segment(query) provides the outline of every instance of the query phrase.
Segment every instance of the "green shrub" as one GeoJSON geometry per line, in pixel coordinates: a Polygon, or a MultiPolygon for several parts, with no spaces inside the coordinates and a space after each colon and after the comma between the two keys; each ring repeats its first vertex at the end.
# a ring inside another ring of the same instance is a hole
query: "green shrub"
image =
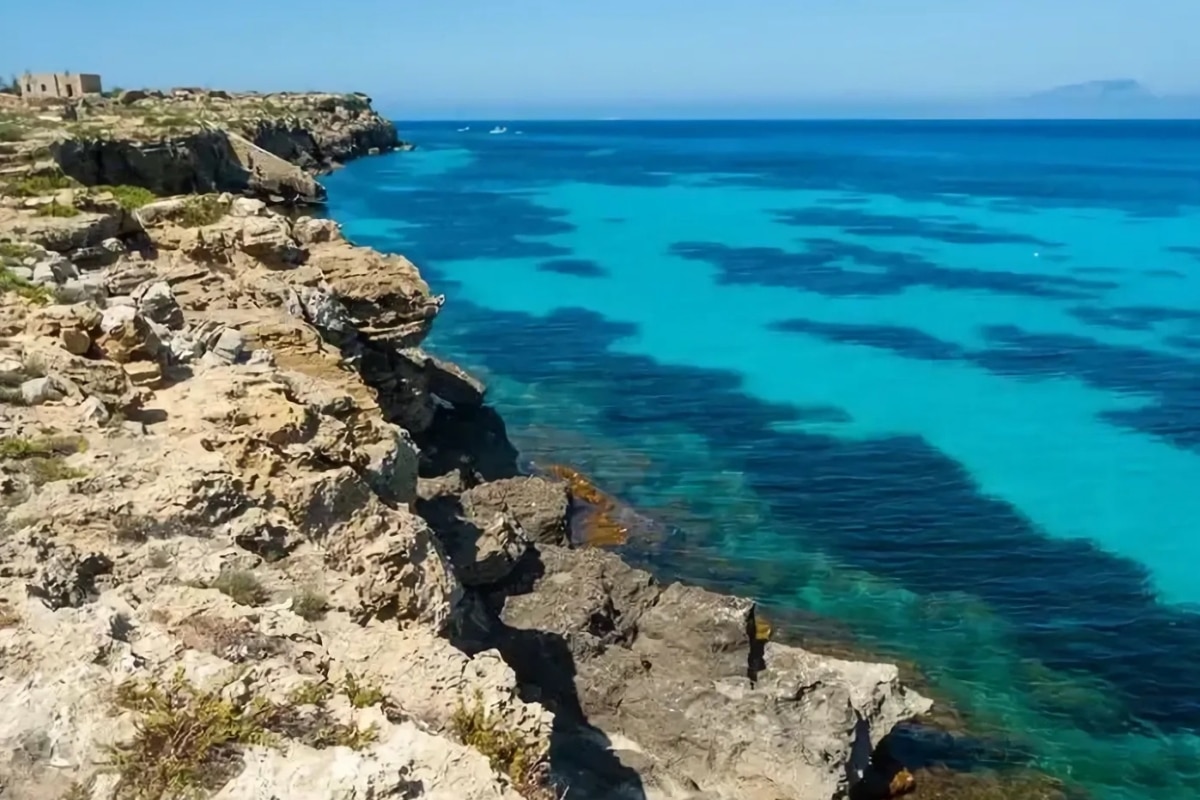
{"type": "Polygon", "coordinates": [[[33,458],[28,461],[27,468],[31,481],[35,486],[39,486],[56,481],[80,479],[88,476],[87,471],[69,466],[59,457],[51,457],[49,458],[33,458]]]}
{"type": "Polygon", "coordinates": [[[258,697],[246,702],[227,699],[218,691],[205,691],[195,688],[179,670],[166,685],[156,680],[126,682],[117,688],[116,701],[119,707],[139,714],[133,739],[129,743],[111,748],[109,752],[111,763],[117,774],[116,797],[131,800],[152,800],[193,797],[205,790],[217,790],[240,770],[240,748],[246,745],[270,745],[276,741],[268,726],[278,711],[273,704],[258,697]]]}
{"type": "Polygon", "coordinates": [[[229,597],[236,603],[241,605],[254,606],[264,603],[269,599],[269,594],[254,573],[244,570],[228,570],[220,573],[211,586],[229,597]]]}
{"type": "Polygon", "coordinates": [[[79,183],[60,173],[59,174],[30,176],[17,181],[8,187],[8,193],[20,197],[33,197],[53,194],[64,189],[77,187],[79,183]]]}
{"type": "Polygon", "coordinates": [[[23,137],[23,131],[18,125],[11,123],[0,123],[0,142],[13,142],[20,141],[23,137]]]}
{"type": "Polygon", "coordinates": [[[158,197],[151,191],[143,187],[127,185],[119,185],[115,186],[98,186],[94,188],[98,191],[109,191],[125,210],[134,210],[154,201],[158,197]]]}
{"type": "Polygon", "coordinates": [[[55,201],[48,204],[40,206],[36,211],[36,216],[47,217],[58,217],[62,218],[78,216],[80,212],[73,204],[61,204],[55,201]]]}
{"type": "Polygon", "coordinates": [[[302,588],[292,595],[292,611],[299,616],[308,621],[314,621],[323,617],[328,605],[327,597],[318,590],[310,588],[302,588]]]}
{"type": "Polygon", "coordinates": [[[0,261],[11,261],[20,262],[25,258],[35,254],[37,250],[34,246],[21,242],[0,241],[0,261]]]}
{"type": "Polygon", "coordinates": [[[460,701],[451,716],[451,728],[455,736],[464,744],[474,748],[487,757],[493,769],[509,778],[517,792],[528,798],[553,798],[553,792],[546,782],[542,750],[538,744],[526,738],[523,734],[508,727],[500,716],[488,713],[484,707],[481,693],[476,691],[473,702],[469,707],[460,701]]]}
{"type": "Polygon", "coordinates": [[[53,292],[45,286],[38,285],[17,276],[5,267],[0,266],[0,292],[13,292],[41,306],[49,303],[55,298],[53,292]]]}
{"type": "Polygon", "coordinates": [[[366,683],[360,683],[358,678],[351,672],[347,672],[343,680],[341,691],[349,700],[352,706],[359,709],[369,707],[380,703],[384,700],[385,695],[380,687],[374,684],[366,683]]]}
{"type": "Polygon", "coordinates": [[[227,210],[227,205],[220,200],[217,195],[203,195],[187,199],[180,210],[175,215],[175,220],[184,227],[199,227],[215,223],[220,220],[227,210]]]}
{"type": "Polygon", "coordinates": [[[0,459],[21,459],[59,455],[69,455],[86,451],[88,446],[85,437],[64,435],[65,436],[48,435],[33,439],[13,436],[0,437],[0,459]]]}
{"type": "Polygon", "coordinates": [[[297,686],[289,693],[288,698],[289,703],[300,706],[305,705],[321,705],[333,696],[333,689],[328,683],[322,682],[309,681],[297,686]]]}

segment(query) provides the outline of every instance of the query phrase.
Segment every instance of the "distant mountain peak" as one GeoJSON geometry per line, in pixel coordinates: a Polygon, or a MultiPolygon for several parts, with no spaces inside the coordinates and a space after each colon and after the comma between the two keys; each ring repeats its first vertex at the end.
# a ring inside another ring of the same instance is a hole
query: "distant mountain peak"
{"type": "Polygon", "coordinates": [[[1155,94],[1135,79],[1123,78],[1119,79],[1096,80],[1060,86],[1033,94],[1030,99],[1047,100],[1127,100],[1131,99],[1146,100],[1155,98],[1155,94]]]}

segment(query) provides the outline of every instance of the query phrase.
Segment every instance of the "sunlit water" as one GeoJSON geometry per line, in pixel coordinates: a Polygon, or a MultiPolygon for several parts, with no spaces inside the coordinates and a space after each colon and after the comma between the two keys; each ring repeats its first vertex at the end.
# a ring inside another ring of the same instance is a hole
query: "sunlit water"
{"type": "Polygon", "coordinates": [[[408,255],[448,300],[429,347],[489,377],[491,395],[525,457],[580,466],[652,520],[626,554],[662,574],[756,596],[784,620],[828,619],[879,651],[914,661],[984,736],[986,758],[1036,765],[1105,799],[1200,798],[1200,283],[1200,124],[1190,123],[524,123],[501,137],[482,124],[406,126],[419,150],[360,161],[329,177],[330,211],[355,241],[408,255]]]}

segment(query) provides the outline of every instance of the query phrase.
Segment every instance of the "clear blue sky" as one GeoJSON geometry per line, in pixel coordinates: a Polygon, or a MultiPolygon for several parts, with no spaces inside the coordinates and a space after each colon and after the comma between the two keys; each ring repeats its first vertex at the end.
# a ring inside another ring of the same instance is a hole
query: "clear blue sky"
{"type": "MultiPolygon", "coordinates": [[[[1162,93],[1200,92],[1200,0],[604,0],[287,0],[213,0],[183,4],[152,0],[109,0],[97,14],[97,22],[34,27],[6,37],[0,55],[2,75],[27,69],[100,72],[107,86],[199,85],[225,88],[362,90],[398,116],[606,113],[634,115],[641,109],[794,108],[804,104],[841,103],[890,104],[1018,95],[1061,84],[1107,78],[1134,78],[1162,93]]],[[[81,0],[37,0],[38,19],[76,19],[94,4],[81,0]]]]}

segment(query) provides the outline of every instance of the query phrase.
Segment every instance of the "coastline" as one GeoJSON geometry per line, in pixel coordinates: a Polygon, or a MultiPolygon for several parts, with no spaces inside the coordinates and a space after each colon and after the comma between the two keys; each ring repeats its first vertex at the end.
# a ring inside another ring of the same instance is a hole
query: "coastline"
{"type": "MultiPolygon", "coordinates": [[[[486,405],[481,383],[418,349],[441,305],[410,262],[346,243],[336,225],[302,217],[289,221],[252,200],[217,198],[222,213],[194,227],[179,222],[190,201],[154,201],[129,212],[102,195],[72,189],[70,201],[98,219],[32,224],[40,245],[63,246],[49,281],[76,303],[6,309],[7,334],[23,339],[17,374],[37,360],[44,390],[49,398],[12,415],[4,436],[49,422],[88,438],[88,449],[71,455],[70,469],[90,471],[100,456],[120,465],[132,449],[141,461],[197,434],[225,441],[213,446],[250,487],[236,503],[265,517],[303,507],[302,520],[220,518],[229,547],[181,558],[216,572],[192,581],[210,585],[249,552],[257,569],[284,561],[310,576],[333,566],[349,579],[328,589],[327,631],[317,631],[327,661],[337,662],[333,640],[350,652],[375,651],[365,662],[395,706],[433,731],[453,728],[455,705],[474,690],[488,694],[484,708],[547,748],[550,776],[577,796],[710,797],[830,797],[880,780],[865,774],[872,751],[894,725],[928,706],[901,685],[895,667],[824,658],[768,640],[752,602],[675,585],[664,587],[601,550],[566,548],[565,530],[570,504],[588,500],[580,487],[520,475],[500,417],[486,405]],[[445,685],[435,677],[402,689],[398,653],[460,674],[456,697],[434,709],[422,695],[445,685]],[[104,295],[130,297],[136,313],[105,332],[103,318],[114,306],[65,266],[99,259],[104,295]],[[211,419],[201,409],[235,400],[251,409],[249,422],[211,419]],[[335,532],[360,526],[364,508],[331,500],[357,497],[385,521],[374,531],[335,532]],[[761,762],[747,770],[732,760],[711,762],[713,747],[730,754],[761,750],[761,762]],[[117,432],[90,426],[99,412],[127,417],[117,432]],[[94,253],[119,235],[146,248],[94,253]],[[686,674],[664,676],[646,663],[679,664],[686,674]],[[739,729],[735,721],[766,714],[767,727],[739,729]],[[615,691],[612,674],[623,692],[599,719],[596,711],[615,691]],[[153,366],[100,370],[83,361],[153,366]],[[244,272],[232,293],[224,276],[230,267],[244,272]],[[280,403],[262,384],[286,386],[280,403]],[[331,486],[326,480],[331,464],[343,475],[331,486]]],[[[52,583],[36,566],[37,541],[66,539],[71,514],[96,513],[95,496],[112,501],[125,490],[83,475],[45,482],[8,515],[34,524],[13,529],[27,550],[7,560],[27,563],[33,585],[52,583]]],[[[187,162],[215,188],[280,200],[321,199],[320,185],[267,160],[237,175],[222,158],[187,162]]],[[[50,608],[80,615],[129,582],[158,597],[162,576],[122,576],[122,558],[148,558],[148,552],[113,554],[99,584],[78,554],[58,583],[87,584],[50,608]]],[[[166,189],[102,145],[51,148],[68,173],[109,185],[133,178],[166,189]]],[[[278,632],[281,617],[294,627],[295,614],[244,613],[217,589],[191,586],[192,598],[162,592],[163,615],[189,602],[278,632]]],[[[6,652],[44,648],[48,615],[25,606],[1,643],[6,652]]],[[[304,161],[306,175],[340,162],[295,144],[296,127],[264,125],[270,137],[288,131],[276,148],[304,161]]],[[[172,159],[210,147],[214,131],[175,136],[172,159]]],[[[898,765],[882,764],[887,773],[875,796],[911,790],[898,765]]],[[[389,150],[351,136],[341,160],[389,150]]],[[[146,632],[177,637],[170,621],[161,632],[145,610],[130,609],[146,632]]],[[[31,685],[0,684],[0,704],[13,704],[31,685]]],[[[285,769],[250,754],[259,779],[285,769]]],[[[163,475],[143,476],[142,486],[170,486],[163,475]]],[[[174,653],[155,664],[160,674],[177,659],[174,653]]],[[[120,643],[135,656],[140,638],[120,643]]],[[[377,725],[400,729],[385,712],[377,725]]],[[[4,731],[6,743],[28,730],[4,731]]],[[[165,538],[146,535],[139,548],[165,538]]]]}

